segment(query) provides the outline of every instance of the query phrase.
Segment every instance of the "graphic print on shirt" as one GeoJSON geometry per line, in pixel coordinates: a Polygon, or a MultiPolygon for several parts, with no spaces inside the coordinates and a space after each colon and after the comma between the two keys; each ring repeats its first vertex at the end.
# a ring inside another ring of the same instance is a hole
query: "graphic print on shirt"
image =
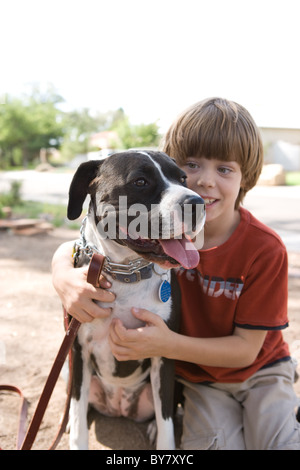
{"type": "Polygon", "coordinates": [[[188,281],[193,282],[197,280],[202,289],[203,293],[209,296],[215,298],[223,295],[227,298],[233,300],[237,300],[240,295],[244,285],[243,280],[237,277],[229,277],[225,279],[219,276],[215,276],[203,275],[198,271],[194,269],[188,270],[184,270],[182,267],[178,272],[180,277],[184,275],[188,281]]]}

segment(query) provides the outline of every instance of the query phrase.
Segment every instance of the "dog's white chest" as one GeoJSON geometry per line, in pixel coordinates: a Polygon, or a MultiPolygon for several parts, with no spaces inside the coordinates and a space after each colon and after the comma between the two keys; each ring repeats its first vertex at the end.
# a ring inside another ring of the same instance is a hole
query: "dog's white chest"
{"type": "MultiPolygon", "coordinates": [[[[151,387],[149,382],[144,382],[149,373],[150,362],[147,368],[142,360],[133,370],[128,369],[126,376],[119,375],[119,366],[113,356],[109,344],[109,329],[113,318],[120,318],[126,328],[135,329],[145,325],[131,314],[131,307],[146,308],[158,314],[165,320],[169,318],[171,307],[171,300],[164,303],[160,301],[158,296],[159,278],[155,277],[142,283],[133,284],[129,286],[114,282],[114,292],[117,298],[113,304],[109,304],[112,308],[112,313],[110,317],[105,319],[96,319],[90,323],[82,324],[79,331],[78,338],[82,348],[82,354],[86,361],[90,363],[94,371],[90,385],[89,402],[95,408],[103,414],[111,416],[123,416],[132,418],[138,421],[149,419],[153,414],[153,403],[151,387]],[[140,289],[143,283],[145,287],[140,289]]],[[[107,307],[108,304],[100,304],[107,307]]]]}
{"type": "MultiPolygon", "coordinates": [[[[132,307],[142,308],[159,315],[163,320],[167,321],[170,315],[171,309],[171,298],[166,302],[162,302],[159,298],[159,287],[161,282],[159,277],[155,275],[151,279],[132,284],[129,286],[122,283],[114,282],[113,286],[116,299],[114,302],[109,304],[99,303],[102,307],[112,307],[111,317],[107,318],[94,320],[90,323],[82,324],[80,328],[78,337],[84,354],[87,358],[92,356],[96,363],[99,370],[99,375],[109,381],[112,379],[114,383],[116,382],[115,371],[115,361],[110,349],[108,337],[112,319],[117,318],[121,319],[124,326],[129,329],[137,329],[145,324],[134,317],[131,311],[132,307]]],[[[126,381],[129,381],[127,376],[126,381]]]]}

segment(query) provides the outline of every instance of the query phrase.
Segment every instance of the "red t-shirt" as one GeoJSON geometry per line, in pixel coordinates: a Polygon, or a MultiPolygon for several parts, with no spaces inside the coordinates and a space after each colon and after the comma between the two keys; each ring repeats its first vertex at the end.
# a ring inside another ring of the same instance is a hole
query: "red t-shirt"
{"type": "Polygon", "coordinates": [[[281,330],[288,326],[287,309],[288,281],[288,265],[286,248],[277,234],[253,217],[251,213],[242,207],[240,210],[241,220],[233,235],[221,246],[206,250],[200,250],[200,262],[197,268],[190,270],[180,269],[177,274],[182,296],[182,306],[181,333],[188,336],[202,338],[227,336],[232,334],[235,327],[264,330],[268,331],[263,346],[256,359],[250,366],[243,368],[212,367],[177,361],[176,370],[178,375],[192,382],[220,382],[229,383],[242,382],[262,367],[289,356],[288,345],[284,342],[281,330]]]}

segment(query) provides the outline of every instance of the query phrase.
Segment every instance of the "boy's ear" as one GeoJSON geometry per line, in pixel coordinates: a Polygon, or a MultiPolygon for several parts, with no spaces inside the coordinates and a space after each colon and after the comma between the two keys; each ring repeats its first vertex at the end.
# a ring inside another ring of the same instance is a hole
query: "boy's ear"
{"type": "Polygon", "coordinates": [[[98,175],[100,167],[104,160],[92,160],[81,164],[78,168],[72,180],[69,191],[69,197],[67,213],[69,220],[75,220],[80,216],[82,211],[82,207],[86,197],[89,192],[89,186],[92,180],[98,175]]]}

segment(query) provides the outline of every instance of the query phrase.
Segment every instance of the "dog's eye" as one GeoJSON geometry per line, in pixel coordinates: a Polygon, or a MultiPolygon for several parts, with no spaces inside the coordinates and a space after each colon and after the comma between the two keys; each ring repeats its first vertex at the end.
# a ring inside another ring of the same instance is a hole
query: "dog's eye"
{"type": "Polygon", "coordinates": [[[186,182],[187,176],[185,175],[180,177],[180,181],[182,184],[186,184],[186,182]]]}
{"type": "Polygon", "coordinates": [[[148,183],[144,178],[140,178],[134,181],[134,185],[135,185],[139,187],[145,186],[149,184],[148,183]]]}

